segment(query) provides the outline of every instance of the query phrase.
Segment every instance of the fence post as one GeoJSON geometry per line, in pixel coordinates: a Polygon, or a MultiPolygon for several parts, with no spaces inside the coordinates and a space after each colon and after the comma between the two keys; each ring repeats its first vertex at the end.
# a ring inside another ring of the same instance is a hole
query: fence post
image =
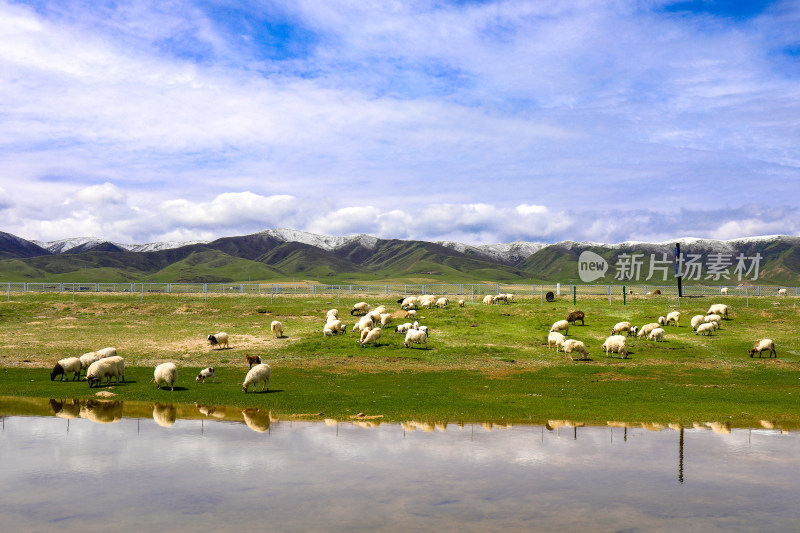
{"type": "Polygon", "coordinates": [[[576,286],[574,285],[572,286],[573,290],[573,304],[576,305],[576,286]]]}
{"type": "Polygon", "coordinates": [[[623,294],[623,305],[626,305],[626,302],[627,290],[625,285],[624,284],[622,288],[623,294]]]}
{"type": "Polygon", "coordinates": [[[749,298],[748,289],[745,285],[746,303],[746,307],[749,308],[749,298]]]}

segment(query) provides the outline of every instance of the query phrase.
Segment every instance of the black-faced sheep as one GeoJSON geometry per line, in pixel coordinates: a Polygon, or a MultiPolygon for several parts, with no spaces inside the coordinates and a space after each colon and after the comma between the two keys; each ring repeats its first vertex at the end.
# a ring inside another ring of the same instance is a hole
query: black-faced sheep
{"type": "Polygon", "coordinates": [[[763,351],[770,351],[770,357],[774,356],[777,357],[774,341],[771,339],[764,339],[757,341],[749,352],[751,359],[757,351],[760,358],[763,351]]]}
{"type": "Polygon", "coordinates": [[[82,366],[80,358],[76,357],[71,357],[62,359],[57,362],[51,372],[50,377],[53,382],[56,376],[61,376],[59,380],[63,381],[64,377],[67,373],[72,372],[73,376],[72,380],[79,379],[82,366]]]}
{"type": "Polygon", "coordinates": [[[220,332],[213,335],[208,335],[207,339],[212,347],[216,346],[220,349],[225,348],[229,348],[228,341],[228,334],[224,332],[220,332]]]}

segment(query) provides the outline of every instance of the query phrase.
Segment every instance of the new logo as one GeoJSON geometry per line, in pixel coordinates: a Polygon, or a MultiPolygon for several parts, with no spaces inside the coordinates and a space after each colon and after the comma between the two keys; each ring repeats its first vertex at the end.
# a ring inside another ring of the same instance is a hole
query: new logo
{"type": "Polygon", "coordinates": [[[586,283],[592,282],[604,276],[608,269],[608,262],[603,258],[594,252],[586,250],[580,254],[579,258],[578,273],[581,280],[586,283]]]}

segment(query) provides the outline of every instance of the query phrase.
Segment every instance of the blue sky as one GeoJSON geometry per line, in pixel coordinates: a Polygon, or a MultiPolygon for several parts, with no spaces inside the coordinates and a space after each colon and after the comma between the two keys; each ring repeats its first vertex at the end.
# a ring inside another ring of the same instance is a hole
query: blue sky
{"type": "Polygon", "coordinates": [[[0,229],[28,239],[51,240],[89,235],[125,243],[205,239],[285,227],[337,236],[364,233],[386,238],[463,241],[474,245],[519,240],[553,242],[566,239],[611,242],[697,237],[725,239],[800,232],[800,2],[748,2],[632,0],[534,1],[266,1],[0,2],[0,229]]]}

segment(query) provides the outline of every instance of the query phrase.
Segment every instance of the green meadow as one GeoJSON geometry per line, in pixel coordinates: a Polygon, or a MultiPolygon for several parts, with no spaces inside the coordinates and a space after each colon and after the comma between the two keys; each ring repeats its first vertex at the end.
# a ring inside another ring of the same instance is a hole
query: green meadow
{"type": "Polygon", "coordinates": [[[526,423],[566,420],[589,424],[615,422],[692,425],[716,422],[733,427],[768,425],[789,429],[800,427],[800,348],[796,340],[798,312],[795,298],[762,297],[746,299],[738,297],[677,298],[664,296],[636,296],[627,298],[579,297],[575,304],[569,295],[544,304],[538,297],[516,297],[512,304],[485,305],[467,295],[465,307],[458,307],[452,294],[449,308],[418,310],[418,321],[431,329],[428,346],[403,347],[403,335],[394,332],[395,325],[405,322],[394,295],[383,297],[217,296],[148,294],[46,294],[12,293],[0,306],[0,411],[11,413],[28,398],[92,398],[99,391],[83,381],[50,381],[50,370],[57,360],[114,345],[126,361],[126,382],[99,388],[120,401],[267,409],[278,417],[469,422],[526,423]],[[673,310],[682,311],[680,326],[666,326],[665,342],[628,338],[628,359],[606,357],[600,347],[616,322],[627,320],[640,327],[673,310]],[[351,306],[362,299],[374,306],[385,304],[394,317],[376,346],[360,347],[352,330],[351,306]],[[588,361],[573,360],[547,347],[546,337],[552,323],[578,308],[586,314],[585,325],[570,326],[568,337],[584,341],[589,351],[588,361]],[[268,393],[245,394],[240,386],[247,371],[245,355],[257,355],[273,369],[268,393]],[[704,313],[712,303],[728,303],[732,314],[712,336],[697,336],[688,324],[692,315],[704,313]],[[155,364],[173,360],[180,369],[175,391],[158,390],[150,381],[155,364]],[[321,335],[326,310],[336,308],[347,327],[347,334],[331,337],[321,335]],[[778,358],[750,358],[747,352],[756,340],[767,337],[775,340],[778,358]],[[230,349],[217,350],[208,345],[205,336],[221,331],[230,334],[230,349]],[[208,366],[216,368],[216,382],[201,384],[194,379],[199,370],[208,366]],[[285,336],[274,339],[269,328],[272,320],[282,321],[285,336]]]}

